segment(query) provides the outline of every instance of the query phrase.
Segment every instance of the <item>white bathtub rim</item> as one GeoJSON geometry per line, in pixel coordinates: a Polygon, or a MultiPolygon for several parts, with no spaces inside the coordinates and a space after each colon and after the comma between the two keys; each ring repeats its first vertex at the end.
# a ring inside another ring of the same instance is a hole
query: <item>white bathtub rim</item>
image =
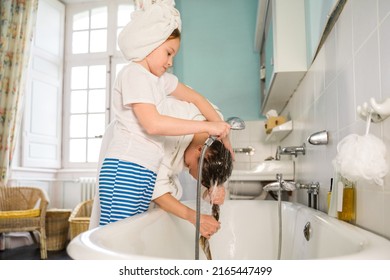
{"type": "Polygon", "coordinates": [[[160,258],[153,257],[149,257],[144,255],[130,254],[125,254],[117,252],[113,252],[105,248],[92,243],[90,240],[91,235],[98,229],[94,229],[83,233],[75,237],[75,242],[73,242],[67,247],[67,251],[70,256],[72,256],[74,251],[82,249],[84,251],[81,255],[79,250],[78,253],[78,259],[91,260],[157,260],[160,258]]]}
{"type": "MultiPolygon", "coordinates": [[[[131,253],[113,252],[100,243],[96,240],[105,230],[105,228],[97,228],[83,233],[74,238],[67,247],[67,251],[70,256],[75,256],[79,259],[92,260],[105,260],[109,259],[122,260],[172,260],[172,258],[149,256],[131,253]]],[[[328,221],[329,215],[320,211],[316,211],[319,218],[324,218],[327,222],[336,226],[341,222],[343,227],[348,227],[354,233],[360,236],[362,241],[360,250],[351,254],[339,255],[334,257],[324,258],[316,258],[316,260],[354,260],[352,259],[359,260],[366,259],[377,260],[390,259],[390,244],[389,240],[379,235],[358,227],[338,220],[333,218],[328,221]]],[[[132,219],[132,222],[146,218],[145,215],[153,215],[155,220],[161,218],[165,215],[170,215],[166,212],[156,208],[142,214],[128,218],[128,219],[132,219]]],[[[283,202],[286,206],[295,204],[298,211],[304,211],[308,208],[304,205],[288,202],[283,202]]],[[[107,226],[110,227],[115,224],[116,227],[120,227],[127,226],[128,221],[126,219],[107,226]]]]}
{"type": "MultiPolygon", "coordinates": [[[[94,235],[100,235],[101,231],[105,231],[105,228],[101,227],[97,227],[99,228],[92,229],[82,233],[77,236],[71,241],[67,247],[67,252],[71,258],[74,252],[76,253],[78,258],[76,259],[93,260],[105,260],[109,259],[122,260],[163,260],[168,258],[149,257],[144,255],[136,254],[126,254],[118,252],[113,252],[107,248],[102,244],[97,242],[95,243],[90,240],[96,239],[94,235]]],[[[163,215],[170,215],[161,209],[155,208],[157,209],[152,209],[144,213],[128,218],[106,226],[104,227],[110,227],[113,225],[121,227],[122,225],[126,225],[128,223],[127,219],[131,219],[133,222],[140,219],[144,219],[144,216],[149,215],[157,215],[156,219],[163,215]]]]}
{"type": "Polygon", "coordinates": [[[351,231],[356,232],[357,235],[361,235],[364,239],[360,245],[361,246],[360,251],[352,254],[347,254],[335,257],[327,258],[323,259],[334,260],[383,260],[385,259],[390,260],[390,243],[388,239],[377,234],[371,232],[365,229],[335,219],[336,223],[338,221],[344,223],[346,227],[349,227],[351,231]]]}
{"type": "Polygon", "coordinates": [[[322,211],[309,208],[303,204],[291,202],[287,202],[283,201],[283,203],[286,208],[290,206],[296,207],[297,214],[301,211],[308,211],[309,209],[315,211],[315,216],[336,230],[340,230],[339,229],[340,224],[343,228],[347,228],[349,233],[351,233],[357,238],[361,239],[360,247],[359,251],[352,254],[339,255],[334,257],[324,258],[317,258],[314,260],[340,260],[338,259],[350,260],[354,259],[357,260],[361,260],[365,259],[370,260],[377,260],[390,259],[390,240],[376,233],[374,233],[357,225],[354,225],[330,216],[322,211]]]}

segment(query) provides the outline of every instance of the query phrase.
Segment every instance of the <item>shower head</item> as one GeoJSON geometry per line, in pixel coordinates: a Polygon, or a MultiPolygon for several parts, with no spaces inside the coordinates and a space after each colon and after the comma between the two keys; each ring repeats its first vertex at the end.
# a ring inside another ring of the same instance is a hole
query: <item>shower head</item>
{"type": "MultiPolygon", "coordinates": [[[[226,120],[226,121],[231,127],[232,130],[241,130],[245,129],[245,123],[241,118],[237,117],[231,117],[226,120]]],[[[210,147],[212,144],[217,138],[217,136],[209,136],[205,143],[206,146],[210,147]]]]}
{"type": "Polygon", "coordinates": [[[245,129],[245,123],[241,118],[237,117],[231,117],[226,120],[226,121],[231,127],[232,130],[241,130],[245,129]]]}

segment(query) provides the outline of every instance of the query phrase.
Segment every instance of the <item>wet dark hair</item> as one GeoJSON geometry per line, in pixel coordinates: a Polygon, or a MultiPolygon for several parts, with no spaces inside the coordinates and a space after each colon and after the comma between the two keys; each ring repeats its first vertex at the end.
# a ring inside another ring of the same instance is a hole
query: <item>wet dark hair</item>
{"type": "Polygon", "coordinates": [[[212,144],[208,149],[205,155],[202,170],[202,185],[208,188],[212,187],[216,184],[219,185],[225,183],[231,175],[233,167],[233,161],[231,153],[229,150],[227,150],[221,141],[216,140],[212,144]]]}
{"type": "Polygon", "coordinates": [[[171,34],[168,38],[167,40],[172,39],[177,39],[175,38],[181,39],[181,33],[177,27],[171,34]]]}

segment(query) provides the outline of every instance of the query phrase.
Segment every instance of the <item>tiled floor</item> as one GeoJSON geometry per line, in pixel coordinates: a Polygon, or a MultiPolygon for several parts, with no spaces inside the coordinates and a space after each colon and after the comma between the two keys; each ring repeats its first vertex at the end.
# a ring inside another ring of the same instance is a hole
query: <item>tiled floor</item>
{"type": "MultiPolygon", "coordinates": [[[[0,251],[0,260],[40,260],[40,250],[38,245],[34,244],[34,245],[25,246],[12,249],[7,249],[3,251],[0,251]]],[[[66,249],[59,251],[48,251],[48,260],[71,260],[71,259],[66,252],[66,249]]]]}

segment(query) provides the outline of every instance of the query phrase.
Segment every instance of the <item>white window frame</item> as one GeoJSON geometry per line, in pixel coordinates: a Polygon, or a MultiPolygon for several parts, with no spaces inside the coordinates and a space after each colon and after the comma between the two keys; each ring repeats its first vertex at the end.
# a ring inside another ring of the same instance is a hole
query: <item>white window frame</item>
{"type": "Polygon", "coordinates": [[[61,132],[62,93],[63,83],[64,37],[65,7],[62,3],[56,0],[44,0],[39,3],[37,25],[32,44],[28,78],[26,84],[26,92],[22,132],[21,134],[22,138],[20,142],[21,162],[17,163],[13,162],[13,166],[19,165],[24,168],[61,168],[61,142],[62,137],[61,132]],[[50,110],[43,110],[43,106],[50,106],[50,110]],[[41,99],[45,99],[45,97],[50,97],[50,102],[41,99]],[[49,118],[48,122],[43,123],[42,120],[49,118]],[[47,26],[48,21],[53,25],[47,26]],[[48,126],[52,131],[47,130],[48,126]],[[41,85],[36,87],[33,85],[41,85]]]}
{"type": "Polygon", "coordinates": [[[117,18],[117,12],[119,5],[126,5],[131,4],[131,0],[105,0],[101,1],[67,5],[66,10],[65,41],[65,58],[64,81],[64,98],[63,102],[64,106],[63,113],[63,151],[62,164],[64,168],[95,168],[97,163],[78,163],[69,161],[69,152],[70,137],[69,133],[70,115],[70,85],[71,69],[75,66],[106,65],[107,69],[106,92],[106,109],[105,126],[107,126],[112,118],[111,105],[111,94],[112,86],[114,82],[116,73],[115,74],[116,64],[126,63],[120,51],[116,50],[117,18]],[[108,15],[107,32],[107,51],[100,53],[76,54],[72,54],[72,25],[73,15],[81,12],[103,6],[107,6],[108,15]]]}

